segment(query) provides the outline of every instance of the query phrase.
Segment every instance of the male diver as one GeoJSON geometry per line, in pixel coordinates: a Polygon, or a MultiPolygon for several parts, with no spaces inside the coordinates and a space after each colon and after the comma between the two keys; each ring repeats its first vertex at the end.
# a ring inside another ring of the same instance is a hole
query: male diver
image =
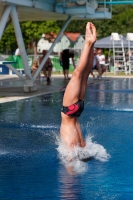
{"type": "MultiPolygon", "coordinates": [[[[73,150],[74,147],[77,146],[84,148],[86,146],[85,141],[82,134],[79,122],[78,121],[78,117],[80,116],[84,109],[84,98],[87,84],[88,76],[92,69],[93,62],[94,56],[93,50],[95,41],[96,41],[96,29],[94,25],[90,22],[88,22],[86,26],[85,41],[84,45],[79,62],[72,75],[72,77],[67,86],[64,94],[63,101],[63,105],[61,111],[61,118],[62,118],[60,130],[61,139],[66,146],[67,150],[73,150]]],[[[87,161],[86,157],[83,161],[87,161]]]]}

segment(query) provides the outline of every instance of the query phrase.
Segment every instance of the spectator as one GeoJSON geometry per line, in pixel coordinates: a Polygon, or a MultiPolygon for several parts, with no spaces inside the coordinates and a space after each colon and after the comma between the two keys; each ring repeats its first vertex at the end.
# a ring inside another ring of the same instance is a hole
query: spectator
{"type": "Polygon", "coordinates": [[[118,62],[116,62],[115,65],[115,69],[117,70],[121,70],[122,69],[122,65],[118,62]]]}
{"type": "Polygon", "coordinates": [[[131,51],[128,51],[125,56],[126,57],[126,61],[133,60],[133,56],[131,51]]]}
{"type": "Polygon", "coordinates": [[[75,67],[74,56],[74,51],[69,49],[64,49],[60,54],[60,61],[62,68],[63,66],[63,71],[64,77],[65,79],[69,79],[69,75],[68,77],[69,73],[69,58],[71,58],[73,63],[74,69],[76,66],[75,67]]]}
{"type": "MultiPolygon", "coordinates": [[[[47,79],[47,82],[51,82],[50,77],[51,77],[52,69],[53,66],[52,65],[51,59],[49,58],[48,58],[44,65],[42,69],[43,73],[47,79]]],[[[47,51],[45,50],[43,50],[42,53],[42,57],[40,59],[40,64],[46,55],[47,51]]]]}
{"type": "Polygon", "coordinates": [[[105,64],[109,63],[109,57],[107,53],[105,56],[105,64]]]}
{"type": "Polygon", "coordinates": [[[105,65],[108,71],[110,71],[109,61],[109,57],[107,53],[105,56],[105,65]]]}
{"type": "Polygon", "coordinates": [[[94,54],[93,67],[91,71],[92,72],[90,72],[93,77],[94,79],[95,77],[93,73],[93,70],[97,70],[98,72],[98,78],[101,78],[101,67],[99,62],[99,58],[98,58],[96,49],[94,47],[94,54]]]}
{"type": "Polygon", "coordinates": [[[133,56],[131,51],[127,51],[125,56],[126,62],[126,70],[129,71],[129,67],[132,66],[133,62],[133,56]]]}
{"type": "Polygon", "coordinates": [[[27,50],[27,55],[34,55],[34,51],[30,43],[28,43],[28,46],[26,52],[27,50]]]}
{"type": "Polygon", "coordinates": [[[99,58],[99,62],[101,67],[101,76],[102,78],[102,74],[106,71],[105,60],[105,55],[102,54],[102,50],[100,49],[98,49],[97,52],[97,57],[99,58]]]}
{"type": "MultiPolygon", "coordinates": [[[[38,64],[37,61],[34,61],[34,63],[31,69],[32,69],[32,77],[34,75],[38,68],[38,64]]],[[[38,77],[40,78],[40,73],[38,77]]]]}

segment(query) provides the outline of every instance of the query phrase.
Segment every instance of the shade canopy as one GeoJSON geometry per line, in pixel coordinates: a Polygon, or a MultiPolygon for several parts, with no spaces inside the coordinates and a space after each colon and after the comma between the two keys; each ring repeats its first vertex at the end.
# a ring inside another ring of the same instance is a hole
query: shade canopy
{"type": "MultiPolygon", "coordinates": [[[[110,36],[103,38],[99,40],[97,40],[94,46],[96,48],[104,48],[108,49],[112,47],[113,45],[111,38],[111,36],[110,36]]],[[[127,41],[126,37],[122,36],[122,37],[124,48],[128,48],[128,39],[127,41]]],[[[115,44],[120,44],[120,41],[115,41],[115,44]]],[[[130,45],[133,46],[133,41],[130,41],[130,45]]]]}

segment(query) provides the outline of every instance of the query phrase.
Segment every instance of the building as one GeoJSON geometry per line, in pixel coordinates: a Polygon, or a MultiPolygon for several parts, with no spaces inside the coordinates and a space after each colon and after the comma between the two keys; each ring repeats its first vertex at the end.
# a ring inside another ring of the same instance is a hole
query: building
{"type": "MultiPolygon", "coordinates": [[[[61,37],[53,49],[53,52],[58,53],[59,53],[64,49],[68,48],[72,48],[81,50],[83,47],[84,41],[84,37],[79,33],[63,33],[61,37]]],[[[49,49],[53,43],[55,39],[57,36],[57,34],[53,33],[49,33],[51,34],[43,34],[41,39],[39,41],[37,45],[37,52],[40,53],[45,49],[45,50],[49,50],[49,49]]]]}

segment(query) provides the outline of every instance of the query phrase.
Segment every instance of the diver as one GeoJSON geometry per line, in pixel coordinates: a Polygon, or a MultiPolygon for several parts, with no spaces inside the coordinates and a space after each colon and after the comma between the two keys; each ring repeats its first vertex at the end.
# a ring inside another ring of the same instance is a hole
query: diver
{"type": "MultiPolygon", "coordinates": [[[[92,68],[94,57],[93,48],[94,50],[94,44],[96,41],[96,29],[94,25],[90,22],[88,22],[86,26],[85,41],[83,49],[80,58],[79,62],[72,75],[72,77],[67,86],[64,94],[63,101],[63,105],[61,111],[61,118],[62,118],[60,130],[61,139],[64,144],[65,144],[67,149],[71,151],[72,151],[74,147],[78,146],[83,148],[86,146],[85,141],[83,137],[79,122],[78,121],[78,117],[80,116],[84,109],[84,98],[87,85],[88,76],[92,69],[92,68]]],[[[87,161],[86,157],[83,161],[87,161]]],[[[90,159],[88,154],[88,160],[90,159]]]]}

